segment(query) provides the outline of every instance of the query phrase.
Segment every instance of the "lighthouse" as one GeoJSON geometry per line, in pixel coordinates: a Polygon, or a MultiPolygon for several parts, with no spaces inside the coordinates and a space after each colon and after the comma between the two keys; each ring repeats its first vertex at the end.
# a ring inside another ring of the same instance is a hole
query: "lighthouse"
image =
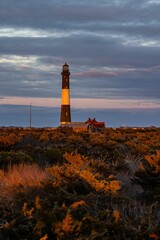
{"type": "Polygon", "coordinates": [[[71,122],[71,118],[70,105],[70,89],[69,80],[70,74],[69,69],[69,65],[65,63],[62,68],[62,73],[61,71],[62,79],[62,89],[61,106],[61,110],[60,123],[63,124],[67,124],[71,122]]]}

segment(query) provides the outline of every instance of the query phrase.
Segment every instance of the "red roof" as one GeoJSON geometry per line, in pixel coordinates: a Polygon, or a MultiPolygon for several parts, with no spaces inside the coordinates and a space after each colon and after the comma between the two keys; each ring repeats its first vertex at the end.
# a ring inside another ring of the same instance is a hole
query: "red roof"
{"type": "Polygon", "coordinates": [[[96,122],[92,124],[95,126],[98,127],[104,127],[105,126],[104,122],[96,122]]]}
{"type": "Polygon", "coordinates": [[[89,124],[91,124],[96,127],[100,127],[98,128],[103,127],[105,126],[105,123],[104,122],[100,122],[96,121],[95,117],[94,119],[88,118],[88,120],[84,123],[89,124]]]}

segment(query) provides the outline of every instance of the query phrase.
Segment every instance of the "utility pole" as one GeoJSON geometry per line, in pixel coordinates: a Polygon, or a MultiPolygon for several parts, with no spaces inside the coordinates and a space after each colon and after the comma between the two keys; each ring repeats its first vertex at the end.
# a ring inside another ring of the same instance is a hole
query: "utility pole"
{"type": "Polygon", "coordinates": [[[32,127],[32,105],[30,103],[30,130],[32,127]]]}
{"type": "Polygon", "coordinates": [[[30,102],[29,115],[29,130],[30,128],[29,133],[29,148],[31,148],[31,143],[32,129],[32,106],[30,102]]]}

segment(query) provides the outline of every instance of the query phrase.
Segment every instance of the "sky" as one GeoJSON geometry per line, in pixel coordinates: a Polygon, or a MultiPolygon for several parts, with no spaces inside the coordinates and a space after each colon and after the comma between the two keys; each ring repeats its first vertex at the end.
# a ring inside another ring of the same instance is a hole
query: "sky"
{"type": "Polygon", "coordinates": [[[30,104],[32,108],[32,124],[36,127],[58,126],[60,121],[61,89],[62,81],[61,76],[62,66],[65,62],[69,64],[70,72],[71,110],[72,121],[86,121],[88,117],[95,118],[99,121],[104,121],[108,127],[131,126],[160,126],[160,4],[160,0],[83,0],[79,1],[73,0],[0,0],[0,126],[29,126],[30,104]]]}

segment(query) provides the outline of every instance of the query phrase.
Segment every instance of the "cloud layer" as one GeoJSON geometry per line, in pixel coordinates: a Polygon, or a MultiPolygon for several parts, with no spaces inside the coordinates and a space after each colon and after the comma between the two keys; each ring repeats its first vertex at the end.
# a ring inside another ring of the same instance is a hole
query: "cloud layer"
{"type": "MultiPolygon", "coordinates": [[[[60,98],[61,94],[61,68],[65,61],[70,65],[71,77],[71,98],[85,99],[77,102],[77,107],[83,107],[84,100],[89,99],[99,99],[104,100],[104,104],[110,98],[110,104],[108,108],[112,108],[112,102],[116,100],[118,109],[120,101],[122,107],[126,108],[125,101],[131,101],[131,105],[135,105],[135,109],[140,107],[135,103],[140,101],[150,104],[151,108],[156,108],[160,102],[160,57],[159,53],[160,47],[160,1],[156,0],[91,0],[74,1],[72,0],[65,1],[59,0],[30,0],[26,1],[22,0],[6,0],[0,2],[0,97],[7,98],[5,97],[48,98],[60,98]]],[[[145,107],[142,103],[141,108],[145,107]]]]}

